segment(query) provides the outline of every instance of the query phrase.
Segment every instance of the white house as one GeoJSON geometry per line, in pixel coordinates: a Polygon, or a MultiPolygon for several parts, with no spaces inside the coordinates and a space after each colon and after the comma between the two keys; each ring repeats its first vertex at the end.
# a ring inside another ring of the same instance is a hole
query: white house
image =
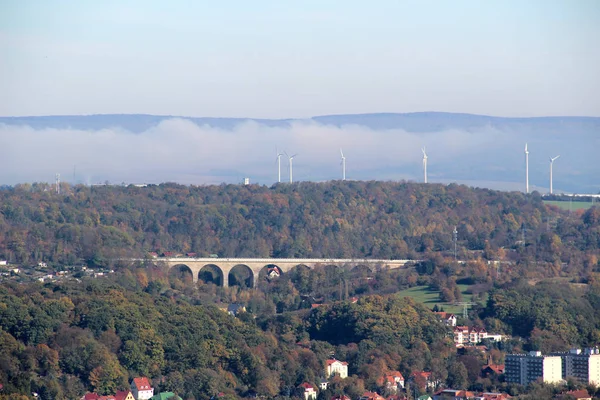
{"type": "Polygon", "coordinates": [[[151,385],[147,377],[137,377],[132,380],[131,387],[131,391],[136,400],[147,400],[154,396],[154,389],[151,385]]]}
{"type": "Polygon", "coordinates": [[[457,320],[456,316],[454,314],[445,312],[435,312],[435,314],[439,316],[446,326],[456,326],[457,320]]]}
{"type": "Polygon", "coordinates": [[[305,382],[300,385],[300,387],[304,389],[304,396],[305,400],[316,400],[317,396],[317,393],[315,389],[310,383],[306,382],[305,382]]]}
{"type": "Polygon", "coordinates": [[[348,363],[344,362],[334,359],[330,359],[326,361],[325,376],[329,378],[334,375],[338,375],[342,378],[348,378],[348,363]]]}

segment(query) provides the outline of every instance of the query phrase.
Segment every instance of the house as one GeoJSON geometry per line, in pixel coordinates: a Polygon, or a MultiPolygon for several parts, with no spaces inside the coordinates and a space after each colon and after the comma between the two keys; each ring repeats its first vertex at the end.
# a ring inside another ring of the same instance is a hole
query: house
{"type": "Polygon", "coordinates": [[[115,399],[116,400],[135,400],[135,399],[131,391],[130,390],[127,390],[123,391],[117,391],[117,392],[114,397],[115,399]]]}
{"type": "Polygon", "coordinates": [[[462,390],[449,389],[445,389],[438,392],[433,396],[433,400],[505,400],[511,397],[507,394],[501,393],[478,393],[470,391],[462,390]]]}
{"type": "Polygon", "coordinates": [[[197,253],[193,252],[188,252],[187,254],[186,252],[186,257],[195,258],[197,257],[197,253]]]}
{"type": "Polygon", "coordinates": [[[475,393],[470,391],[450,389],[446,389],[439,391],[432,396],[433,400],[458,400],[475,399],[475,393]]]}
{"type": "Polygon", "coordinates": [[[131,391],[133,395],[136,400],[148,400],[154,396],[154,389],[151,385],[147,377],[137,377],[132,380],[131,385],[131,391]]]}
{"type": "Polygon", "coordinates": [[[487,364],[482,367],[481,372],[482,377],[487,377],[491,375],[499,375],[504,374],[505,370],[505,365],[503,364],[493,364],[490,355],[487,360],[487,364]]]}
{"type": "Polygon", "coordinates": [[[385,374],[376,381],[379,386],[384,386],[388,391],[397,392],[398,389],[403,389],[405,385],[405,381],[403,375],[398,371],[393,371],[385,374]]]}
{"type": "Polygon", "coordinates": [[[319,385],[320,390],[327,390],[328,385],[328,381],[324,379],[321,379],[319,385]]]}
{"type": "Polygon", "coordinates": [[[230,304],[227,309],[228,314],[229,314],[233,316],[237,316],[239,312],[245,312],[246,310],[245,306],[241,304],[230,304]]]}
{"type": "Polygon", "coordinates": [[[109,395],[107,396],[101,396],[96,393],[88,393],[81,397],[81,400],[116,400],[116,397],[114,396],[109,395]]]}
{"type": "Polygon", "coordinates": [[[158,258],[158,253],[154,252],[149,252],[148,255],[152,258],[158,258]]]}
{"type": "Polygon", "coordinates": [[[316,400],[317,394],[317,393],[313,385],[307,382],[303,382],[300,386],[304,391],[304,399],[307,400],[316,400]]]}
{"type": "Polygon", "coordinates": [[[474,327],[469,331],[469,342],[473,344],[480,343],[483,339],[487,338],[487,332],[484,328],[480,328],[474,327]]]}
{"type": "Polygon", "coordinates": [[[362,396],[358,399],[361,400],[385,400],[385,398],[375,392],[364,392],[362,396]]]}
{"type": "Polygon", "coordinates": [[[395,394],[387,397],[386,400],[407,400],[407,397],[404,395],[395,394]]]}
{"type": "Polygon", "coordinates": [[[426,394],[421,396],[420,396],[416,399],[419,400],[432,400],[432,397],[426,394]]]}
{"type": "Polygon", "coordinates": [[[486,337],[486,339],[490,340],[494,342],[498,342],[502,341],[504,337],[502,335],[498,334],[492,334],[488,333],[486,337]]]}
{"type": "Polygon", "coordinates": [[[505,370],[505,365],[503,364],[487,364],[482,367],[482,375],[483,377],[487,377],[491,375],[499,375],[504,374],[505,370]]]}
{"type": "Polygon", "coordinates": [[[583,389],[579,390],[575,390],[569,391],[559,396],[561,397],[558,398],[573,398],[576,400],[592,400],[592,395],[591,397],[587,390],[583,389]]]}
{"type": "Polygon", "coordinates": [[[115,399],[116,400],[135,400],[135,399],[131,391],[127,390],[123,391],[117,391],[117,392],[114,397],[115,399]]]}
{"type": "Polygon", "coordinates": [[[454,342],[457,347],[466,345],[471,344],[475,344],[479,343],[485,339],[491,337],[495,340],[497,336],[502,337],[499,335],[488,335],[487,331],[483,328],[474,327],[470,328],[467,326],[455,326],[453,330],[454,342]]]}
{"type": "Polygon", "coordinates": [[[326,361],[325,374],[326,378],[330,378],[334,375],[339,375],[342,379],[348,377],[348,363],[337,360],[334,358],[326,361]]]}
{"type": "Polygon", "coordinates": [[[279,277],[280,275],[280,270],[276,267],[269,267],[267,271],[267,277],[270,279],[274,279],[279,277]]]}
{"type": "Polygon", "coordinates": [[[439,316],[446,326],[456,326],[457,320],[456,316],[454,314],[445,312],[434,312],[435,314],[439,316]]]}
{"type": "Polygon", "coordinates": [[[462,345],[468,343],[469,339],[469,327],[467,326],[455,326],[453,330],[454,341],[457,346],[462,345]]]}
{"type": "Polygon", "coordinates": [[[409,380],[415,383],[419,388],[423,390],[428,389],[434,389],[441,384],[441,381],[433,378],[431,372],[419,371],[415,371],[410,376],[409,380]]]}
{"type": "Polygon", "coordinates": [[[512,397],[508,393],[503,393],[485,392],[481,394],[481,398],[484,400],[506,400],[512,397]]]}

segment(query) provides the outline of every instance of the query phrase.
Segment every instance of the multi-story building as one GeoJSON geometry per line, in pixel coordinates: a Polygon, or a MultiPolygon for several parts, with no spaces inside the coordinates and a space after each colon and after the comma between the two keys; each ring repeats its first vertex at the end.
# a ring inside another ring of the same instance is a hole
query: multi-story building
{"type": "Polygon", "coordinates": [[[473,345],[481,342],[485,339],[491,339],[495,341],[499,341],[502,339],[502,335],[488,334],[484,328],[473,327],[469,328],[468,326],[455,326],[453,329],[453,338],[456,346],[473,345]]]}
{"type": "Polygon", "coordinates": [[[147,400],[154,396],[154,389],[151,385],[147,377],[137,377],[132,380],[131,385],[131,391],[133,395],[136,400],[147,400]]]}
{"type": "Polygon", "coordinates": [[[554,353],[551,355],[560,356],[562,360],[562,378],[566,380],[567,378],[572,377],[585,384],[589,384],[600,385],[600,348],[587,348],[583,350],[579,349],[573,349],[565,353],[554,353]]]}
{"type": "Polygon", "coordinates": [[[334,359],[330,359],[326,361],[325,374],[327,378],[331,378],[334,375],[339,375],[342,379],[348,377],[348,363],[344,362],[334,359]]]}
{"type": "Polygon", "coordinates": [[[562,379],[562,361],[560,356],[543,355],[538,351],[533,351],[527,354],[510,354],[505,356],[505,376],[507,381],[524,385],[540,380],[546,383],[559,383],[562,379]]]}

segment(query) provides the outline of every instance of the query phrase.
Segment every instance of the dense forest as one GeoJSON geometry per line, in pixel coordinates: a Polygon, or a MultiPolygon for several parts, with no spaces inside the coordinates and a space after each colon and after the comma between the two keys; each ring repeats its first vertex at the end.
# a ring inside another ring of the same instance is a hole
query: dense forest
{"type": "Polygon", "coordinates": [[[287,390],[295,391],[297,386],[304,381],[317,382],[323,375],[324,362],[332,354],[351,361],[351,371],[363,377],[345,381],[343,387],[356,394],[377,380],[385,362],[394,368],[424,368],[426,361],[410,355],[432,346],[447,358],[452,352],[444,327],[427,308],[410,300],[393,297],[366,297],[355,304],[340,303],[341,310],[326,311],[362,320],[352,331],[330,343],[323,339],[337,336],[337,327],[319,322],[326,317],[321,310],[293,313],[255,319],[242,316],[235,318],[213,306],[203,306],[177,297],[171,290],[160,293],[127,287],[127,279],[114,281],[87,281],[82,284],[15,285],[0,289],[0,377],[6,393],[37,391],[43,399],[74,398],[89,389],[108,394],[127,385],[128,378],[139,374],[149,376],[161,390],[172,390],[188,398],[207,399],[219,392],[240,396],[253,392],[263,396],[274,397],[287,390]],[[386,320],[386,325],[373,330],[386,320]]]}
{"type": "Polygon", "coordinates": [[[14,263],[34,263],[40,261],[71,264],[105,265],[117,257],[144,256],[148,251],[184,253],[192,252],[201,255],[217,254],[224,257],[243,257],[418,258],[419,253],[449,251],[453,248],[453,231],[456,226],[461,258],[469,258],[468,251],[487,250],[488,259],[498,258],[497,249],[515,249],[518,243],[526,244],[526,257],[552,262],[574,262],[581,265],[588,251],[596,252],[600,247],[600,210],[596,208],[572,215],[544,205],[539,194],[509,193],[451,185],[380,182],[345,182],[307,183],[293,185],[279,184],[272,187],[230,185],[194,187],[171,184],[143,187],[96,186],[92,187],[63,185],[61,194],[56,194],[48,184],[25,184],[0,190],[0,257],[14,263]]]}
{"type": "Polygon", "coordinates": [[[544,204],[539,194],[508,193],[450,185],[380,182],[333,182],[317,184],[189,187],[173,184],[143,187],[92,186],[63,186],[60,196],[44,184],[22,185],[0,189],[0,258],[25,267],[42,261],[54,266],[79,265],[114,268],[115,273],[99,279],[84,276],[47,283],[6,281],[0,288],[0,400],[36,392],[41,399],[78,398],[88,390],[107,395],[127,386],[132,376],[148,375],[158,390],[171,390],[187,399],[208,399],[222,392],[224,400],[245,397],[302,398],[298,385],[304,382],[317,384],[323,376],[324,361],[332,356],[349,363],[349,379],[332,379],[327,390],[320,391],[320,400],[344,393],[355,400],[367,389],[387,394],[379,379],[388,371],[400,371],[406,378],[416,371],[429,371],[442,387],[506,391],[513,394],[550,392],[556,388],[509,385],[499,376],[481,376],[485,362],[501,363],[507,351],[564,351],[573,346],[592,346],[600,344],[600,208],[570,213],[544,204]],[[243,285],[223,288],[206,281],[194,284],[189,273],[154,263],[147,252],[168,252],[229,257],[337,257],[410,258],[422,260],[412,267],[396,270],[348,270],[323,266],[312,269],[298,267],[274,280],[261,275],[257,290],[243,285]],[[459,285],[467,286],[473,305],[467,318],[458,322],[511,337],[500,343],[486,343],[490,352],[456,351],[451,332],[424,304],[396,293],[415,286],[429,287],[447,304],[462,300],[459,285]],[[235,318],[222,310],[232,303],[246,306],[235,318]],[[122,256],[146,258],[139,262],[114,261],[122,256]],[[456,259],[452,233],[455,226],[458,233],[456,259]]]}
{"type": "MultiPolygon", "coordinates": [[[[203,285],[198,288],[171,282],[166,272],[159,269],[126,269],[108,278],[49,283],[7,284],[0,288],[0,381],[4,386],[0,399],[14,399],[17,394],[38,393],[41,399],[76,399],[87,391],[109,394],[126,387],[133,376],[144,375],[150,377],[156,389],[174,391],[186,399],[208,399],[221,392],[225,400],[258,395],[268,398],[303,398],[298,386],[305,381],[317,384],[322,379],[325,360],[332,356],[349,362],[349,379],[332,379],[327,390],[320,392],[321,400],[344,393],[355,400],[367,389],[387,393],[380,379],[386,372],[397,370],[407,377],[414,371],[429,371],[442,386],[480,390],[506,391],[514,395],[537,389],[508,384],[497,376],[481,376],[481,369],[489,359],[500,364],[506,352],[521,352],[526,350],[563,351],[570,347],[598,343],[600,328],[600,284],[596,283],[582,290],[560,283],[550,282],[533,286],[517,281],[496,286],[486,304],[472,311],[472,323],[497,332],[519,335],[508,341],[487,344],[490,349],[487,355],[474,351],[457,352],[450,331],[426,306],[395,294],[362,296],[356,301],[331,301],[317,307],[277,313],[263,306],[280,292],[203,285]],[[245,303],[248,309],[234,317],[215,306],[215,299],[245,303]]],[[[278,286],[289,288],[289,296],[300,299],[296,286],[301,287],[302,277],[289,274],[278,286]]],[[[326,280],[315,279],[315,284],[326,284],[326,280]]],[[[416,393],[424,393],[424,388],[414,387],[416,393]]]]}

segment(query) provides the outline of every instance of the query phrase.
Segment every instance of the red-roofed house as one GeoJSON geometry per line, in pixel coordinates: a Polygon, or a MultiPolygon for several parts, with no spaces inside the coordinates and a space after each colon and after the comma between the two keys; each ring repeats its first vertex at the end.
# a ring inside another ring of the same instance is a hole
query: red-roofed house
{"type": "Polygon", "coordinates": [[[317,393],[313,385],[307,382],[303,382],[300,386],[304,391],[304,396],[305,400],[315,400],[317,396],[317,393]]]}
{"type": "Polygon", "coordinates": [[[385,400],[385,398],[375,392],[365,392],[360,398],[359,400],[385,400]]]}
{"type": "Polygon", "coordinates": [[[399,371],[393,371],[385,374],[376,381],[379,386],[385,386],[387,390],[394,392],[401,388],[404,388],[405,382],[404,378],[399,371]]]}
{"type": "Polygon", "coordinates": [[[81,400],[114,400],[116,399],[115,396],[109,395],[105,396],[101,396],[96,393],[88,393],[81,397],[81,400]]]}
{"type": "Polygon", "coordinates": [[[583,389],[579,390],[575,390],[566,392],[563,397],[570,396],[571,396],[577,400],[592,400],[592,398],[588,392],[587,390],[583,389]]]}
{"type": "Polygon", "coordinates": [[[498,375],[500,375],[504,373],[505,369],[505,365],[503,364],[488,364],[482,367],[482,377],[486,377],[493,374],[498,375]]]}
{"type": "Polygon", "coordinates": [[[456,326],[457,320],[456,316],[454,314],[445,312],[433,312],[437,315],[438,315],[447,326],[456,326]]]}
{"type": "Polygon", "coordinates": [[[135,398],[130,390],[126,390],[124,391],[117,391],[117,392],[114,397],[115,399],[116,400],[135,400],[135,398]]]}
{"type": "Polygon", "coordinates": [[[344,362],[334,359],[330,359],[326,361],[325,374],[326,377],[329,378],[337,374],[343,379],[348,377],[348,363],[344,362]]]}
{"type": "Polygon", "coordinates": [[[154,396],[154,389],[151,385],[147,377],[137,377],[132,380],[131,385],[131,391],[133,395],[136,400],[147,400],[154,396]]]}
{"type": "Polygon", "coordinates": [[[457,347],[462,346],[469,344],[476,344],[481,342],[485,339],[493,336],[496,341],[496,336],[501,337],[500,335],[488,335],[487,331],[483,328],[479,328],[475,327],[470,328],[467,326],[457,326],[453,328],[454,338],[454,342],[457,347]]]}

